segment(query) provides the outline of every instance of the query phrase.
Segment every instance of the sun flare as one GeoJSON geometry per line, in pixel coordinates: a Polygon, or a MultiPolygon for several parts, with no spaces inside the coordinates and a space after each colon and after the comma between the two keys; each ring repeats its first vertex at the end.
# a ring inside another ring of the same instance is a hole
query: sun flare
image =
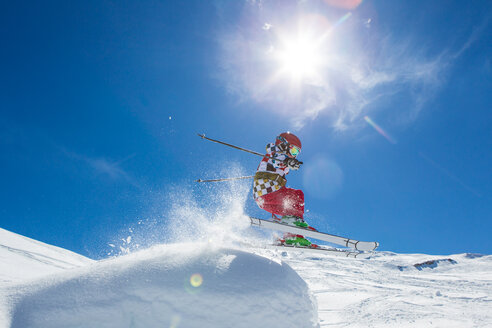
{"type": "Polygon", "coordinates": [[[317,57],[315,53],[315,50],[312,45],[305,40],[296,40],[286,45],[285,49],[279,53],[279,59],[283,70],[288,72],[294,77],[302,77],[313,72],[317,65],[317,57]]]}
{"type": "Polygon", "coordinates": [[[305,35],[300,35],[295,38],[287,38],[282,40],[281,45],[276,51],[276,59],[280,67],[281,74],[289,76],[292,80],[297,81],[314,76],[319,69],[322,63],[320,55],[320,50],[317,41],[305,35]]]}

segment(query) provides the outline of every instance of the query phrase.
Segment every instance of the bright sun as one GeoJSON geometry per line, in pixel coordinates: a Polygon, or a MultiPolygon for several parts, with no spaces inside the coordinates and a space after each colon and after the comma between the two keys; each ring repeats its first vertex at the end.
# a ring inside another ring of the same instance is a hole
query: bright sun
{"type": "Polygon", "coordinates": [[[305,36],[300,36],[294,39],[284,40],[281,47],[276,51],[276,58],[280,65],[281,73],[288,75],[294,80],[300,80],[307,77],[313,76],[320,67],[321,62],[318,48],[315,41],[305,36]]]}

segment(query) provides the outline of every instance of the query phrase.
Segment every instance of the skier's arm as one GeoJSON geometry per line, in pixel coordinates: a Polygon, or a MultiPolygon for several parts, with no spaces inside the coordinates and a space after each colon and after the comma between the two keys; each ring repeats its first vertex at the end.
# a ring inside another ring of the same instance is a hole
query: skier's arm
{"type": "Polygon", "coordinates": [[[294,158],[286,158],[284,161],[284,165],[288,167],[288,168],[293,170],[297,170],[299,169],[302,162],[301,162],[294,158]]]}
{"type": "Polygon", "coordinates": [[[268,143],[266,147],[266,153],[267,157],[271,158],[271,162],[275,168],[278,168],[285,169],[287,166],[285,162],[288,157],[284,154],[280,152],[276,152],[277,148],[274,143],[268,143]]]}

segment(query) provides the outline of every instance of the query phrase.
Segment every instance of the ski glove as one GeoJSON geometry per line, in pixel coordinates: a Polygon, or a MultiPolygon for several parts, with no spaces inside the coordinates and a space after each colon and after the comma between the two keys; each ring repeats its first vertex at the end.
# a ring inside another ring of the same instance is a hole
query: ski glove
{"type": "Polygon", "coordinates": [[[297,170],[299,169],[301,164],[303,164],[303,162],[296,160],[298,159],[292,158],[287,158],[284,160],[284,164],[290,169],[293,170],[297,170]]]}

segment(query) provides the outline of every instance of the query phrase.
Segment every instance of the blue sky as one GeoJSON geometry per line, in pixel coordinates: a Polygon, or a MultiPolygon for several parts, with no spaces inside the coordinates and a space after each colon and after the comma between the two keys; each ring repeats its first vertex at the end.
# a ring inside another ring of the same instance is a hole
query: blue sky
{"type": "MultiPolygon", "coordinates": [[[[1,70],[0,107],[1,187],[0,227],[98,259],[108,252],[108,245],[142,224],[152,226],[139,232],[153,242],[165,237],[167,219],[182,194],[205,206],[212,207],[222,185],[196,185],[194,179],[253,174],[259,160],[254,156],[198,139],[196,132],[261,152],[278,133],[290,130],[303,140],[302,169],[289,175],[289,186],[305,190],[308,221],[319,229],[366,240],[379,240],[382,250],[401,252],[451,253],[468,252],[491,253],[492,205],[491,23],[492,5],[489,1],[362,1],[352,0],[286,1],[91,1],[5,2],[0,6],[1,70]]],[[[249,194],[244,206],[246,213],[267,218],[267,214],[258,210],[249,194]]]]}

